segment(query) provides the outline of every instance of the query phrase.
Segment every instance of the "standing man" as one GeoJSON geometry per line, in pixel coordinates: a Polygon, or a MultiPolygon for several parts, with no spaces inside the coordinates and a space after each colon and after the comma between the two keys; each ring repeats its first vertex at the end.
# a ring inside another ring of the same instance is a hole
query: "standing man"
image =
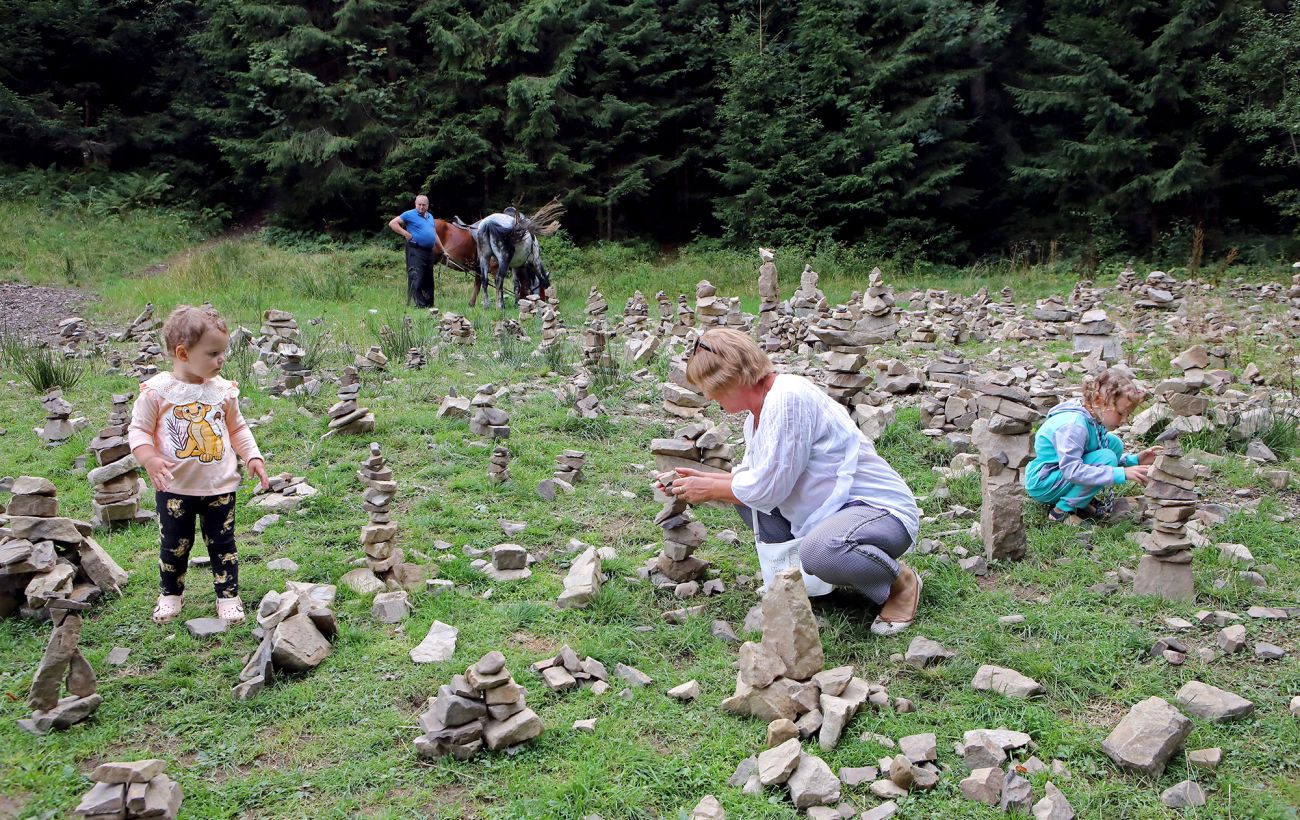
{"type": "Polygon", "coordinates": [[[429,212],[429,201],[426,195],[421,194],[416,197],[413,208],[393,218],[388,224],[391,229],[406,239],[405,254],[408,282],[408,302],[414,302],[415,306],[421,308],[433,307],[435,299],[433,273],[434,254],[440,249],[434,218],[429,212]]]}

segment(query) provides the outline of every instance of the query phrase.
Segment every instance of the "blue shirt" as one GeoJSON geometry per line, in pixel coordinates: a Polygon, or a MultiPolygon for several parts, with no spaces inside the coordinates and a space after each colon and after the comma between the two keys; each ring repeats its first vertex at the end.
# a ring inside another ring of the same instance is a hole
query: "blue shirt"
{"type": "Polygon", "coordinates": [[[422,247],[429,248],[437,247],[438,241],[434,216],[430,213],[426,213],[422,218],[417,210],[412,209],[402,213],[399,217],[407,231],[412,235],[412,242],[422,247]]]}

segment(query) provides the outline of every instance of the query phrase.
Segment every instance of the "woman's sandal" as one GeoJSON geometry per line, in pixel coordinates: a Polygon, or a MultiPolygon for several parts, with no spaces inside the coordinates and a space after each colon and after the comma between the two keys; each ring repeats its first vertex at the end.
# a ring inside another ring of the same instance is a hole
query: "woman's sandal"
{"type": "Polygon", "coordinates": [[[912,626],[916,612],[919,608],[919,604],[923,588],[923,580],[920,574],[912,567],[903,564],[905,570],[912,572],[916,579],[916,599],[909,617],[905,620],[889,620],[878,615],[869,630],[874,634],[880,636],[889,636],[901,633],[912,626]]]}
{"type": "Polygon", "coordinates": [[[152,619],[155,623],[164,624],[174,619],[181,613],[183,606],[183,596],[177,595],[160,595],[152,615],[152,619]]]}
{"type": "Polygon", "coordinates": [[[220,619],[228,622],[234,624],[242,623],[245,619],[245,613],[243,608],[241,599],[237,598],[218,598],[216,603],[217,615],[220,619]]]}

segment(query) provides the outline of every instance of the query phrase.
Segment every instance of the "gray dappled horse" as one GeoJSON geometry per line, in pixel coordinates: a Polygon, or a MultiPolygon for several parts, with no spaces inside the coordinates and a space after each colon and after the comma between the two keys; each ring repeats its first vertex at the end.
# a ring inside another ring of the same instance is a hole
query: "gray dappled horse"
{"type": "Polygon", "coordinates": [[[565,212],[557,200],[553,200],[529,217],[512,207],[487,217],[470,226],[476,241],[479,271],[475,282],[471,305],[476,301],[480,286],[484,293],[484,307],[489,303],[491,263],[496,262],[497,309],[504,309],[503,283],[508,271],[514,271],[516,299],[531,295],[542,295],[550,285],[550,278],[541,259],[538,236],[551,236],[560,228],[559,218],[565,212]]]}

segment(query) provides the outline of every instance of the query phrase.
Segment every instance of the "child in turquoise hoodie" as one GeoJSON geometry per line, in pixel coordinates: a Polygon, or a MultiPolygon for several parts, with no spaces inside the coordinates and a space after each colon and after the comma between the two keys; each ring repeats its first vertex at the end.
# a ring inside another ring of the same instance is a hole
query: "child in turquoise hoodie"
{"type": "Polygon", "coordinates": [[[1137,455],[1123,453],[1122,441],[1112,431],[1125,423],[1133,412],[1146,399],[1146,393],[1126,372],[1112,368],[1085,380],[1082,401],[1067,401],[1053,408],[1037,432],[1035,439],[1035,457],[1026,470],[1026,489],[1031,499],[1052,506],[1049,518],[1062,523],[1072,514],[1085,518],[1105,517],[1109,512],[1110,503],[1094,499],[1101,490],[1131,481],[1146,485],[1148,465],[1154,462],[1158,448],[1150,448],[1137,455]]]}

